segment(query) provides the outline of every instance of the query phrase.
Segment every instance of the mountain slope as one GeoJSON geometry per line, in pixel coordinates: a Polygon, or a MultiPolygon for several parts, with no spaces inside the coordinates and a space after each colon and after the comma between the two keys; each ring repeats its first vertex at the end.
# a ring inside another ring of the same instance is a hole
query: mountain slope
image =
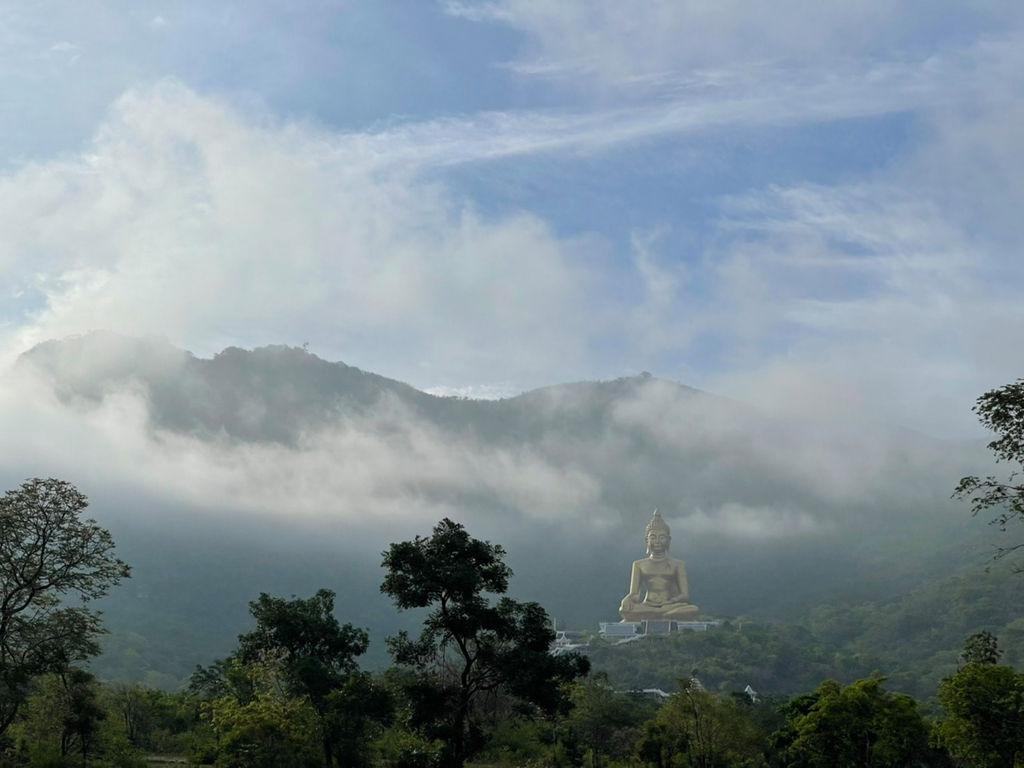
{"type": "Polygon", "coordinates": [[[985,561],[984,529],[947,499],[958,476],[976,469],[985,458],[976,446],[947,443],[879,424],[779,419],[730,400],[648,376],[547,387],[497,402],[435,397],[395,381],[289,347],[231,348],[204,360],[158,340],[92,334],[37,346],[20,359],[26,406],[41,401],[47,429],[66,431],[67,457],[34,463],[19,455],[4,459],[3,474],[12,483],[29,473],[68,475],[93,498],[95,513],[114,533],[136,576],[106,601],[112,651],[103,670],[121,676],[148,675],[167,684],[229,647],[246,625],[245,603],[262,591],[285,594],[335,589],[342,618],[372,628],[372,659],[383,660],[381,636],[415,619],[398,617],[379,593],[379,554],[389,542],[422,533],[445,514],[466,523],[472,532],[506,545],[518,595],[540,601],[564,623],[585,626],[614,618],[632,559],[642,555],[642,530],[652,507],[659,506],[673,526],[673,553],[686,559],[695,601],[711,614],[747,614],[773,620],[799,617],[823,600],[888,600],[943,571],[950,559],[968,569],[985,561]]]}

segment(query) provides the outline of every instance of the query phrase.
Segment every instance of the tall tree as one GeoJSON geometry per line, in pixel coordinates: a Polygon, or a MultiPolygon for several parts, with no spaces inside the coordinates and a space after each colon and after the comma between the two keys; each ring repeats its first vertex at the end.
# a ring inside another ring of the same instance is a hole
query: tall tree
{"type": "Polygon", "coordinates": [[[92,674],[82,669],[72,668],[61,676],[66,698],[66,712],[62,720],[61,753],[65,757],[77,750],[81,756],[83,767],[88,764],[89,756],[93,753],[99,726],[106,717],[106,713],[100,705],[98,698],[95,678],[92,674]]]}
{"type": "Polygon", "coordinates": [[[341,625],[334,615],[334,592],[322,589],[309,599],[295,598],[288,600],[263,593],[250,604],[250,611],[258,624],[253,631],[240,636],[237,657],[243,664],[270,660],[280,663],[285,684],[292,695],[308,698],[319,719],[324,765],[329,768],[334,765],[338,736],[337,730],[338,718],[332,716],[332,709],[340,699],[331,695],[342,689],[357,671],[356,657],[364,654],[368,646],[368,633],[349,624],[341,625]]]}
{"type": "Polygon", "coordinates": [[[833,680],[823,682],[814,693],[796,698],[784,708],[788,725],[773,737],[774,746],[780,754],[781,764],[795,768],[885,768],[905,766],[942,764],[940,755],[934,754],[929,744],[929,729],[914,700],[908,696],[884,691],[882,678],[869,678],[844,686],[833,680]]]}
{"type": "Polygon", "coordinates": [[[627,758],[638,728],[649,712],[635,698],[615,690],[604,673],[598,673],[573,685],[570,696],[572,708],[566,723],[573,741],[584,751],[590,750],[590,768],[599,768],[604,757],[627,758]]]}
{"type": "Polygon", "coordinates": [[[709,693],[693,678],[679,680],[679,690],[663,705],[646,725],[643,734],[637,744],[637,752],[644,761],[657,767],[683,765],[689,768],[717,768],[721,766],[762,766],[765,730],[755,721],[753,703],[743,694],[734,695],[709,693]]]}
{"type": "Polygon", "coordinates": [[[25,698],[30,678],[48,672],[62,672],[73,662],[84,660],[100,652],[96,639],[102,631],[99,615],[84,605],[66,606],[68,598],[84,603],[106,594],[111,587],[130,575],[128,566],[113,555],[114,543],[108,531],[83,516],[88,499],[69,483],[54,479],[31,479],[0,497],[0,737],[8,730],[25,698]]]}
{"type": "Polygon", "coordinates": [[[965,663],[990,664],[998,664],[1003,652],[999,649],[997,638],[991,633],[987,631],[982,631],[971,635],[965,642],[961,657],[965,663]]]}
{"type": "MultiPolygon", "coordinates": [[[[1011,467],[1008,473],[1001,478],[991,475],[983,477],[967,476],[962,478],[954,491],[953,497],[970,501],[973,514],[992,514],[990,522],[1004,531],[1012,521],[1024,519],[1024,411],[1024,378],[1015,382],[987,392],[979,397],[973,409],[983,426],[996,433],[997,437],[987,445],[999,462],[1007,462],[1011,467]]],[[[996,557],[1002,557],[1024,547],[1024,542],[1014,542],[999,549],[996,557]]]]}
{"type": "Polygon", "coordinates": [[[939,688],[939,699],[945,714],[938,727],[938,737],[952,755],[967,764],[979,768],[1015,768],[1024,756],[1024,676],[1010,667],[998,664],[999,653],[995,642],[979,645],[977,634],[968,639],[963,655],[966,663],[957,673],[942,681],[939,688]]]}
{"type": "Polygon", "coordinates": [[[463,526],[445,518],[435,526],[431,536],[392,544],[384,554],[383,566],[388,570],[381,588],[400,609],[429,608],[421,634],[415,641],[405,631],[388,641],[395,662],[416,668],[435,684],[445,705],[436,713],[449,746],[447,760],[451,765],[461,766],[473,750],[474,706],[483,696],[500,691],[550,713],[561,704],[560,685],[586,673],[589,667],[587,660],[575,655],[552,657],[548,650],[555,637],[546,613],[537,603],[522,603],[503,596],[494,604],[485,595],[504,595],[512,570],[505,564],[503,547],[471,537],[463,526]]]}

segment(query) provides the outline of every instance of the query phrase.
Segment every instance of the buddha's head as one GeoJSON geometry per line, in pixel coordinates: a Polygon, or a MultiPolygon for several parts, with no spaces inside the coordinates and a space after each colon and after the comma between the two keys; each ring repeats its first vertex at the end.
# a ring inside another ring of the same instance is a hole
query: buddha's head
{"type": "Polygon", "coordinates": [[[652,517],[645,529],[645,541],[648,555],[655,557],[662,557],[667,553],[671,540],[670,530],[669,527],[662,517],[657,509],[655,509],[652,517]]]}

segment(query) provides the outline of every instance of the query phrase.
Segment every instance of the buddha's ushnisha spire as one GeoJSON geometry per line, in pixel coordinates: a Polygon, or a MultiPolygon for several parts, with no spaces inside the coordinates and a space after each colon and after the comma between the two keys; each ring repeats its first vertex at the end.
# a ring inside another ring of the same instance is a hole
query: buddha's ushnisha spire
{"type": "Polygon", "coordinates": [[[645,528],[645,539],[652,531],[656,530],[663,531],[670,534],[670,529],[657,508],[655,508],[651,519],[645,528]]]}

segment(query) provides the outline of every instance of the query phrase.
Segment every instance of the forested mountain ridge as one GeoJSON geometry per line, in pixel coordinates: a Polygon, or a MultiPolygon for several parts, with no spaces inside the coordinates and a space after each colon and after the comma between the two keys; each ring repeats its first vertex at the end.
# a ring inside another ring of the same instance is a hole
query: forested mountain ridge
{"type": "MultiPolygon", "coordinates": [[[[134,338],[98,331],[75,338],[41,343],[22,355],[19,362],[45,373],[58,396],[67,402],[97,402],[126,385],[139,387],[145,394],[153,427],[205,436],[225,436],[241,441],[272,441],[293,445],[303,433],[336,419],[371,413],[383,400],[394,399],[409,409],[412,417],[426,419],[448,430],[470,432],[489,439],[510,441],[534,438],[552,426],[581,435],[600,427],[605,412],[653,379],[649,373],[607,381],[553,385],[503,399],[481,400],[431,395],[404,383],[339,362],[329,362],[301,348],[275,345],[246,350],[231,346],[209,359],[199,358],[157,338],[134,338]]],[[[672,382],[672,389],[680,395],[707,398],[715,396],[672,382]]]]}
{"type": "Polygon", "coordinates": [[[753,617],[760,621],[804,622],[822,603],[884,603],[956,570],[976,571],[989,558],[989,531],[947,498],[958,477],[983,465],[983,448],[869,423],[823,424],[813,418],[773,417],[734,401],[647,375],[552,386],[495,402],[436,397],[396,381],[290,347],[229,348],[210,359],[198,358],[164,341],[94,334],[38,345],[18,365],[55,398],[65,419],[123,431],[133,452],[79,480],[135,570],[135,577],[104,604],[112,635],[100,671],[170,685],[230,645],[246,623],[245,604],[262,591],[300,594],[324,586],[337,590],[339,616],[372,630],[370,660],[383,661],[383,636],[401,625],[378,592],[380,554],[390,540],[415,535],[444,514],[465,521],[508,549],[519,595],[542,602],[563,625],[591,628],[616,617],[631,561],[642,554],[642,529],[651,508],[658,505],[673,527],[673,553],[686,559],[695,602],[712,615],[753,617]]]}

